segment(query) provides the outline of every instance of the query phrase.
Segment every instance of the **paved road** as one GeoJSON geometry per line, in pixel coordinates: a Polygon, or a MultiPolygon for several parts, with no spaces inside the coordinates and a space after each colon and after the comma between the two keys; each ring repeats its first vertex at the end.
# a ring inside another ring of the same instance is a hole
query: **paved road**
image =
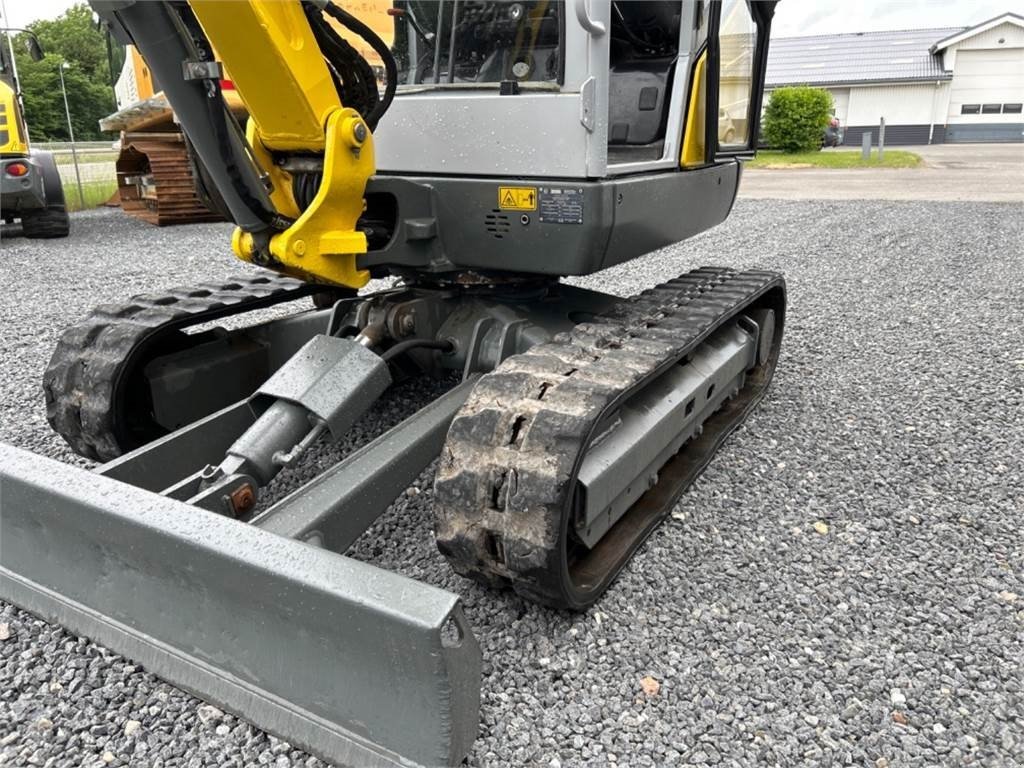
{"type": "Polygon", "coordinates": [[[760,169],[745,171],[740,193],[740,197],[803,200],[842,200],[865,199],[894,200],[1024,202],[1024,144],[947,144],[941,145],[894,148],[916,152],[924,158],[924,166],[913,169],[760,169]]]}
{"type": "MultiPolygon", "coordinates": [[[[1013,766],[1024,762],[1024,429],[1024,341],[1019,322],[1024,296],[1024,223],[1019,206],[971,203],[740,201],[728,222],[701,237],[578,282],[625,296],[704,263],[758,266],[785,271],[791,293],[783,355],[770,393],[594,609],[580,616],[549,611],[456,577],[432,543],[432,473],[426,472],[354,546],[353,556],[460,593],[483,650],[482,723],[469,765],[596,766],[1013,766]]],[[[101,768],[124,765],[171,768],[323,765],[235,717],[208,708],[120,657],[7,606],[0,606],[0,764],[101,768]]],[[[1,246],[0,439],[59,459],[76,460],[45,424],[40,374],[61,328],[96,304],[171,285],[221,278],[240,269],[228,253],[229,224],[156,229],[106,210],[73,217],[72,237],[65,241],[4,240],[1,246]]],[[[319,447],[279,478],[271,497],[280,496],[437,393],[411,382],[380,402],[339,446],[319,447]]]]}

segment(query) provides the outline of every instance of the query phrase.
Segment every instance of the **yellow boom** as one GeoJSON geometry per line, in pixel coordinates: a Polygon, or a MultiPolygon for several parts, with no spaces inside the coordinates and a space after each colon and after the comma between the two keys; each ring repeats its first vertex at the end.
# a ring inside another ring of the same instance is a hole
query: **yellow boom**
{"type": "MultiPolygon", "coordinates": [[[[357,288],[369,281],[369,273],[356,269],[356,254],[367,252],[366,236],[355,227],[362,210],[366,182],[375,170],[372,135],[357,111],[342,106],[323,57],[299,4],[257,0],[227,3],[216,0],[197,0],[191,5],[214,49],[231,64],[231,78],[250,115],[247,138],[271,184],[271,198],[280,213],[295,217],[300,213],[291,193],[291,175],[271,162],[271,152],[278,150],[324,151],[324,176],[313,202],[288,229],[270,237],[269,251],[286,272],[302,278],[357,288]]],[[[253,237],[239,228],[231,240],[237,257],[251,262],[258,252],[253,237]]]]}

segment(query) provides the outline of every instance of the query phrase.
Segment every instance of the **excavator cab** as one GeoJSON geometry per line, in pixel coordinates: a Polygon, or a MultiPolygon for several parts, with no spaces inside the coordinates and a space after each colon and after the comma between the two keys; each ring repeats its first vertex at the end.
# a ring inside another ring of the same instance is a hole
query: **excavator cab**
{"type": "MultiPolygon", "coordinates": [[[[487,121],[509,116],[508,106],[478,96],[521,96],[516,122],[535,120],[517,133],[503,132],[500,143],[511,151],[487,158],[497,172],[595,177],[635,172],[638,168],[618,168],[626,163],[649,161],[652,168],[676,166],[693,64],[707,47],[708,8],[683,23],[684,2],[639,1],[610,3],[608,19],[591,18],[588,6],[543,2],[483,3],[400,2],[391,10],[395,21],[393,38],[399,78],[398,95],[419,94],[429,101],[453,99],[487,121]],[[543,166],[522,167],[523,152],[533,151],[536,159],[548,159],[541,138],[581,146],[573,156],[555,155],[543,166]],[[569,106],[588,119],[579,126],[553,128],[555,117],[567,114],[569,106]],[[530,113],[563,108],[552,103],[551,95],[566,104],[566,111],[547,115],[530,113]],[[599,142],[612,148],[606,157],[596,149],[599,142]],[[589,44],[607,35],[607,46],[589,44]],[[565,14],[580,13],[567,26],[565,14]]],[[[714,49],[725,47],[726,60],[720,81],[727,88],[722,106],[744,119],[756,95],[753,67],[758,58],[758,9],[741,1],[723,6],[718,23],[727,26],[714,49]]],[[[381,169],[426,172],[437,169],[428,158],[386,158],[381,169]]],[[[734,130],[725,144],[734,151],[751,145],[734,130]]],[[[479,175],[481,157],[463,157],[471,175],[479,175]]],[[[472,131],[451,135],[456,148],[471,142],[472,131]]],[[[394,107],[409,112],[422,109],[423,100],[394,107]]],[[[488,133],[474,143],[487,146],[488,133]]],[[[382,159],[391,153],[382,149],[382,159]]]]}
{"type": "Polygon", "coordinates": [[[424,470],[433,467],[435,544],[457,573],[556,610],[585,610],[597,602],[728,437],[765,395],[779,357],[786,307],[784,278],[771,272],[705,266],[625,299],[563,282],[631,260],[715,226],[728,215],[757,132],[773,3],[744,0],[429,2],[366,3],[360,16],[329,0],[148,2],[92,0],[93,7],[121,40],[136,46],[175,111],[205,181],[236,226],[229,247],[253,268],[234,279],[140,296],[100,308],[64,332],[43,378],[48,420],[76,452],[98,463],[88,472],[0,445],[0,595],[142,662],[152,671],[324,758],[345,764],[433,765],[458,763],[471,747],[478,725],[480,652],[457,595],[345,557],[348,548],[424,470]],[[417,375],[449,380],[447,392],[283,498],[268,498],[268,486],[323,441],[340,439],[388,388],[417,375]],[[295,310],[248,326],[239,316],[272,305],[295,310]],[[223,94],[235,88],[250,118],[236,123],[223,94]]]}
{"type": "Polygon", "coordinates": [[[564,275],[591,273],[686,238],[726,218],[740,178],[736,157],[751,156],[760,105],[770,9],[760,3],[611,2],[587,4],[576,2],[397,2],[393,11],[398,88],[388,116],[374,132],[377,172],[369,186],[367,218],[383,225],[363,261],[367,267],[400,264],[418,269],[497,268],[513,262],[519,271],[564,275]],[[401,238],[402,221],[434,217],[440,234],[458,228],[458,237],[441,248],[401,238]],[[728,127],[705,119],[722,107],[736,117],[728,127]],[[411,124],[432,152],[407,139],[411,124]],[[416,195],[425,185],[432,189],[428,199],[416,195]]]}

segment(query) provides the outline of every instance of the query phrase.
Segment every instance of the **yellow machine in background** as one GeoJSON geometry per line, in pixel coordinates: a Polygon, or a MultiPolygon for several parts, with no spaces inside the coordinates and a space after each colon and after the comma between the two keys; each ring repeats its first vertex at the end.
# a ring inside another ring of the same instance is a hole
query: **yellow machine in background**
{"type": "Polygon", "coordinates": [[[16,92],[6,81],[0,79],[0,156],[27,155],[29,148],[26,131],[20,109],[16,92]]]}
{"type": "MultiPolygon", "coordinates": [[[[197,169],[191,161],[185,137],[174,118],[173,110],[161,91],[156,90],[149,69],[134,46],[128,46],[124,64],[115,88],[119,110],[100,121],[101,130],[118,132],[120,149],[116,164],[119,203],[126,213],[153,224],[163,225],[222,220],[224,216],[214,208],[204,189],[197,169]]],[[[239,119],[245,120],[245,110],[236,94],[226,89],[226,101],[239,119]]]]}
{"type": "MultiPolygon", "coordinates": [[[[23,234],[30,238],[66,237],[69,232],[69,218],[66,209],[62,182],[52,153],[30,149],[28,130],[22,113],[17,83],[10,58],[10,51],[7,39],[0,39],[0,219],[7,223],[20,220],[23,234]]],[[[28,33],[29,53],[36,60],[41,59],[42,52],[34,36],[28,33]]]]}

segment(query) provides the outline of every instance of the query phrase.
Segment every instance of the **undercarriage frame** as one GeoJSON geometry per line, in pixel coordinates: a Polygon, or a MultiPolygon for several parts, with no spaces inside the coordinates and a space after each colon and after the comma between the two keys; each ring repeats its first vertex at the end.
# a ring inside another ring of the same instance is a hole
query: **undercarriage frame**
{"type": "MultiPolygon", "coordinates": [[[[478,726],[480,651],[456,595],[344,556],[346,551],[441,453],[437,494],[438,544],[457,570],[491,584],[510,580],[510,566],[531,552],[530,536],[561,524],[561,538],[545,544],[600,570],[591,587],[572,587],[567,598],[532,582],[531,565],[509,583],[525,595],[556,606],[584,608],[596,599],[768,385],[781,341],[784,287],[779,276],[706,268],[627,300],[542,279],[461,274],[455,279],[405,285],[232,331],[209,329],[205,318],[230,316],[231,289],[247,284],[255,298],[237,301],[236,312],[310,294],[302,285],[251,278],[213,290],[171,292],[177,299],[137,297],[130,310],[165,307],[164,324],[124,338],[124,368],[105,368],[104,376],[148,390],[148,401],[108,392],[112,410],[146,407],[153,427],[167,432],[87,472],[0,444],[0,596],[106,645],[174,683],[330,761],[360,765],[429,765],[457,763],[469,750],[478,726]],[[393,381],[416,375],[445,375],[462,375],[450,390],[273,505],[257,505],[260,490],[323,435],[338,439],[393,381]],[[566,375],[557,359],[567,353],[581,369],[579,386],[614,397],[584,420],[551,421],[557,441],[584,427],[576,448],[544,443],[545,424],[524,444],[514,436],[536,405],[555,408],[561,396],[539,403],[566,375]],[[528,490],[530,470],[515,464],[540,448],[541,462],[571,462],[573,469],[545,487],[572,486],[550,517],[522,529],[511,477],[528,490]],[[500,445],[459,447],[487,432],[491,395],[499,397],[495,418],[516,418],[512,443],[521,460],[500,445]],[[452,476],[453,457],[466,450],[484,464],[452,476]],[[517,395],[509,383],[540,374],[539,394],[517,395]],[[686,451],[685,445],[697,446],[685,472],[658,473],[686,451]],[[501,538],[500,548],[477,550],[476,529],[501,538]],[[237,399],[240,382],[261,382],[247,398],[237,399]],[[490,523],[473,522],[479,502],[490,523]],[[594,380],[588,365],[612,377],[594,380]],[[699,409],[678,399],[701,397],[699,409]]],[[[48,376],[51,416],[65,426],[77,412],[74,370],[92,360],[69,346],[57,349],[48,376]]],[[[121,314],[108,307],[81,326],[91,332],[121,314]]],[[[134,434],[115,432],[87,444],[107,447],[134,434]]],[[[138,327],[137,314],[111,323],[138,327]]],[[[563,563],[542,571],[550,575],[573,566],[563,563]]],[[[105,424],[133,421],[115,413],[105,424]]]]}

